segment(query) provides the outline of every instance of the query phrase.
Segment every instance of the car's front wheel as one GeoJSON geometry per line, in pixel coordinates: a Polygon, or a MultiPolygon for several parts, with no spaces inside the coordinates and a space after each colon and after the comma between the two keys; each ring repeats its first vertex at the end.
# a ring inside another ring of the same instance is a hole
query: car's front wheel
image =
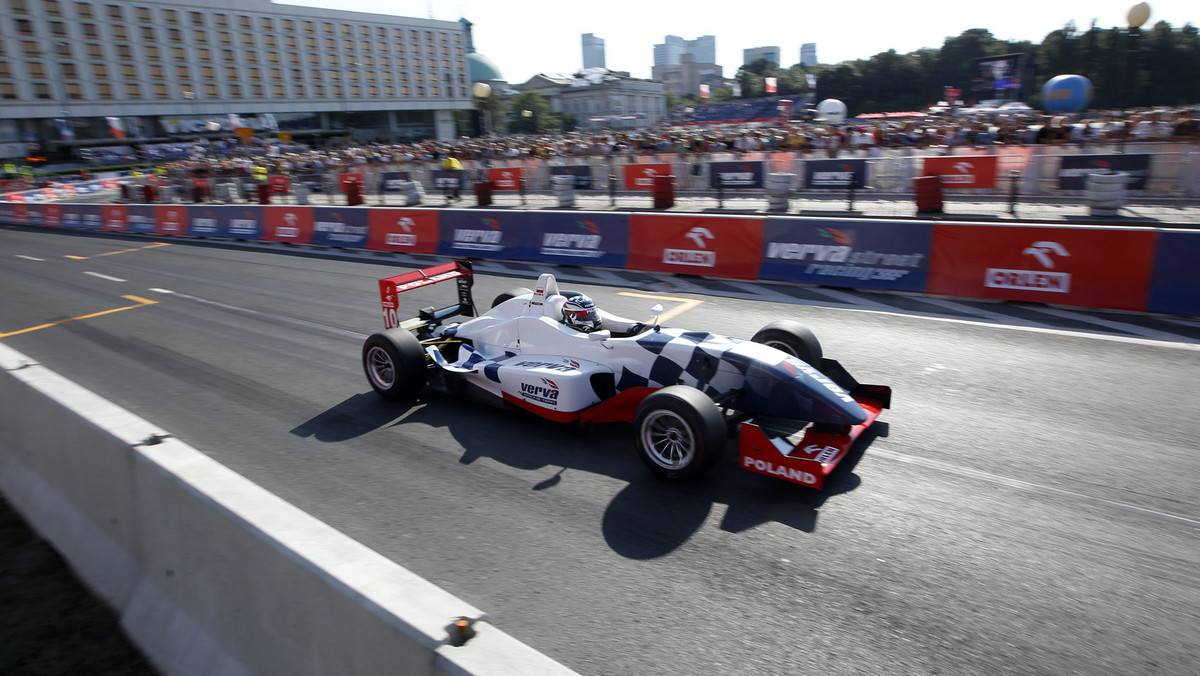
{"type": "Polygon", "coordinates": [[[677,480],[694,478],[702,474],[715,464],[723,451],[726,439],[724,418],[716,405],[707,395],[692,387],[677,385],[658,390],[646,398],[638,407],[634,418],[635,444],[638,454],[653,472],[663,478],[677,480]]]}
{"type": "Polygon", "coordinates": [[[820,369],[823,352],[819,341],[812,331],[798,322],[791,320],[778,320],[763,327],[751,338],[752,342],[764,344],[782,351],[806,362],[815,368],[820,369]]]}
{"type": "Polygon", "coordinates": [[[389,399],[402,399],[415,397],[427,382],[427,371],[426,357],[420,341],[408,330],[393,329],[388,331],[373,334],[364,343],[362,357],[365,374],[373,389],[382,396],[389,399]]]}
{"type": "Polygon", "coordinates": [[[531,289],[524,287],[517,287],[501,293],[496,296],[492,302],[491,308],[494,308],[502,303],[519,296],[532,293],[531,289]]]}

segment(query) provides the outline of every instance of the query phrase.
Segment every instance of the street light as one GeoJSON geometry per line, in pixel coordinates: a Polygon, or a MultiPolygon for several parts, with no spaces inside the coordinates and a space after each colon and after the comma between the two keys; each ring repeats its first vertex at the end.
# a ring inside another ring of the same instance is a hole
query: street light
{"type": "Polygon", "coordinates": [[[1123,115],[1125,127],[1122,136],[1122,141],[1127,140],[1130,133],[1128,109],[1132,105],[1134,73],[1137,65],[1138,49],[1138,41],[1141,27],[1148,21],[1151,13],[1151,9],[1147,2],[1140,2],[1132,7],[1128,12],[1127,19],[1129,30],[1130,43],[1127,57],[1125,91],[1125,110],[1123,115]]]}
{"type": "Polygon", "coordinates": [[[479,135],[485,137],[488,135],[487,101],[492,92],[492,87],[485,82],[475,82],[472,86],[472,92],[477,101],[476,111],[479,121],[479,135]]]}

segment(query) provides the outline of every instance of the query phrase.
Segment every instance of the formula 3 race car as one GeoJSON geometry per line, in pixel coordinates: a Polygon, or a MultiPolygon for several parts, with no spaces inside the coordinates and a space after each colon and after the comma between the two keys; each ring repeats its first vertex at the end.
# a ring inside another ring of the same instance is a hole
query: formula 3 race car
{"type": "Polygon", "coordinates": [[[862,432],[890,405],[890,387],[858,384],[838,362],[823,358],[821,346],[812,332],[793,320],[774,321],[761,329],[748,341],[710,333],[658,326],[662,306],[653,307],[654,317],[644,324],[594,309],[596,325],[588,333],[564,324],[563,307],[582,294],[559,289],[553,274],[541,274],[534,289],[520,288],[499,295],[488,310],[476,316],[471,263],[458,260],[383,279],[379,283],[386,329],[367,338],[361,354],[366,377],[375,391],[389,399],[415,398],[428,383],[453,392],[467,392],[555,421],[587,425],[606,422],[632,422],[637,453],[653,472],[666,479],[691,479],[710,469],[720,458],[730,432],[739,434],[740,467],[819,489],[862,432]],[[459,302],[442,308],[427,307],[408,320],[398,318],[398,295],[413,289],[455,279],[459,302]],[[460,323],[447,321],[456,316],[469,317],[460,323]]]}

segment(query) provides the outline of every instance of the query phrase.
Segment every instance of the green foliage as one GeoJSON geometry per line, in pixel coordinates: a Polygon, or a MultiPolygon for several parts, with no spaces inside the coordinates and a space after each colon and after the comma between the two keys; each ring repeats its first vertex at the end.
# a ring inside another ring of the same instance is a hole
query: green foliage
{"type": "Polygon", "coordinates": [[[563,114],[552,110],[544,97],[535,92],[525,92],[512,99],[508,106],[506,128],[511,133],[535,133],[546,130],[561,130],[565,127],[567,122],[563,114]]]}

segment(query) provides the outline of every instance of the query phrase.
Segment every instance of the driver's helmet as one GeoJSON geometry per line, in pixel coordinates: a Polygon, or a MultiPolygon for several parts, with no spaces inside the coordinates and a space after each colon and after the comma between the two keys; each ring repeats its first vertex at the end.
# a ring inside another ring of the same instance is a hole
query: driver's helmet
{"type": "Polygon", "coordinates": [[[567,326],[583,332],[591,332],[599,329],[601,323],[595,304],[590,297],[581,294],[569,297],[563,306],[563,321],[567,326]]]}

